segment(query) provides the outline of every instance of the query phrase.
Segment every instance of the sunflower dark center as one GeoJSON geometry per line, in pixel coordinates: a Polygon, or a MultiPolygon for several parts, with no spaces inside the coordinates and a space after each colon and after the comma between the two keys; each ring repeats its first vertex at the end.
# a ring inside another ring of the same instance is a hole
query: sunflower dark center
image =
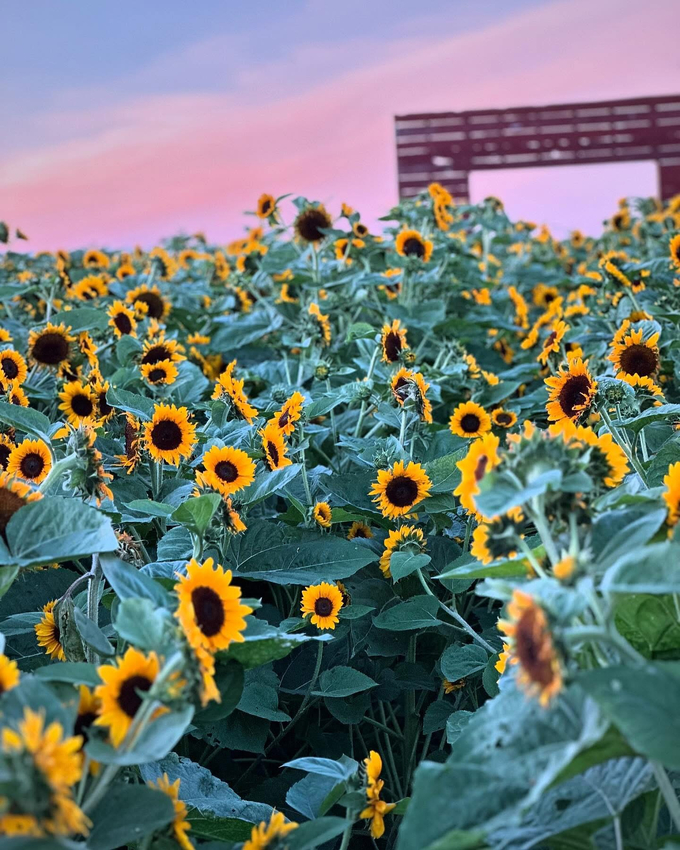
{"type": "Polygon", "coordinates": [[[157,345],[150,348],[143,356],[141,362],[146,365],[151,364],[155,364],[163,360],[171,359],[171,352],[163,345],[157,345]]]}
{"type": "Polygon", "coordinates": [[[466,433],[475,433],[479,430],[481,422],[479,416],[474,413],[466,413],[461,420],[461,428],[466,433]]]}
{"type": "Polygon", "coordinates": [[[130,717],[133,718],[141,705],[143,700],[137,691],[146,692],[150,690],[152,682],[149,678],[143,675],[134,675],[126,679],[121,685],[118,697],[118,704],[122,711],[130,717]]]}
{"type": "Polygon", "coordinates": [[[266,199],[262,202],[261,207],[261,212],[264,214],[268,214],[271,209],[272,205],[272,204],[270,199],[266,199]]]}
{"type": "Polygon", "coordinates": [[[14,360],[8,357],[6,357],[1,360],[2,369],[5,375],[8,379],[12,380],[17,377],[19,370],[17,365],[14,360]]]}
{"type": "Polygon", "coordinates": [[[325,235],[322,230],[331,227],[331,221],[328,215],[323,210],[312,208],[301,213],[296,222],[298,234],[306,241],[313,242],[323,239],[325,235]]]}
{"type": "Polygon", "coordinates": [[[544,348],[547,349],[551,347],[555,340],[558,334],[554,331],[550,333],[550,334],[546,339],[544,344],[544,348]]]}
{"type": "Polygon", "coordinates": [[[36,339],[32,349],[32,357],[39,363],[47,365],[57,365],[68,358],[69,350],[69,345],[66,339],[60,333],[52,332],[45,332],[36,339]]]}
{"type": "Polygon", "coordinates": [[[219,633],[224,623],[225,615],[222,600],[215,590],[208,587],[197,587],[192,592],[191,597],[197,623],[203,634],[210,638],[219,633]]]}
{"type": "Polygon", "coordinates": [[[550,685],[554,677],[552,662],[553,652],[540,615],[535,609],[529,609],[521,617],[517,625],[515,640],[515,650],[524,671],[528,674],[532,681],[544,687],[550,685]]]}
{"type": "Polygon", "coordinates": [[[385,354],[389,362],[394,362],[397,360],[402,349],[402,343],[401,338],[398,333],[396,333],[391,331],[386,334],[384,347],[385,349],[385,354]]]}
{"type": "Polygon", "coordinates": [[[238,475],[238,469],[232,462],[223,460],[217,463],[214,470],[216,475],[224,482],[231,483],[237,479],[238,475]]]}
{"type": "Polygon", "coordinates": [[[74,734],[86,737],[85,734],[89,729],[97,716],[95,712],[86,712],[82,714],[78,714],[74,726],[74,734]]]}
{"type": "Polygon", "coordinates": [[[367,529],[363,526],[359,526],[359,527],[355,529],[354,536],[356,538],[360,538],[367,539],[370,537],[367,533],[367,529]]]}
{"type": "Polygon", "coordinates": [[[71,399],[71,408],[76,415],[83,418],[89,417],[92,414],[94,407],[92,400],[88,395],[80,394],[76,394],[71,399]]]}
{"type": "Polygon", "coordinates": [[[422,242],[422,241],[414,237],[407,238],[403,245],[403,253],[408,256],[411,255],[422,258],[425,253],[425,247],[422,242]]]}
{"type": "Polygon", "coordinates": [[[279,418],[278,423],[279,428],[283,429],[287,426],[290,420],[290,416],[289,411],[286,410],[279,418]]]}
{"type": "Polygon", "coordinates": [[[327,617],[331,615],[333,608],[331,600],[325,597],[320,597],[315,600],[314,606],[315,614],[322,617],[327,617]]]}
{"type": "Polygon", "coordinates": [[[481,455],[477,463],[474,472],[475,481],[478,482],[484,477],[488,463],[489,458],[485,455],[481,455]]]}
{"type": "Polygon", "coordinates": [[[267,447],[267,451],[271,459],[273,467],[274,469],[278,466],[280,459],[278,449],[274,443],[268,440],[267,447]]]}
{"type": "Polygon", "coordinates": [[[102,416],[107,416],[115,409],[106,401],[106,391],[103,391],[98,394],[98,403],[99,411],[102,416]]]}
{"type": "Polygon", "coordinates": [[[29,453],[21,461],[20,466],[22,477],[29,479],[37,478],[43,471],[45,464],[44,460],[38,453],[29,453]]]}
{"type": "Polygon", "coordinates": [[[589,378],[585,375],[574,375],[567,378],[559,394],[559,404],[563,412],[570,418],[576,417],[580,410],[588,401],[591,385],[589,378]]]}
{"type": "Polygon", "coordinates": [[[10,447],[4,444],[0,444],[0,467],[6,470],[11,451],[10,447]]]}
{"type": "Polygon", "coordinates": [[[114,318],[114,322],[119,331],[123,334],[129,334],[132,330],[132,324],[129,317],[124,313],[118,313],[114,318]]]}
{"type": "Polygon", "coordinates": [[[162,420],[152,427],[151,434],[151,441],[154,446],[162,451],[174,451],[179,447],[182,441],[182,431],[179,425],[173,421],[167,420],[162,420]]]}
{"type": "Polygon", "coordinates": [[[628,374],[637,374],[641,376],[651,376],[656,371],[658,364],[657,355],[653,349],[641,344],[635,344],[627,347],[620,355],[620,364],[622,369],[628,374]]]}
{"type": "Polygon", "coordinates": [[[508,425],[511,423],[512,419],[511,415],[505,412],[497,414],[496,419],[497,423],[501,425],[508,425]]]}
{"type": "Polygon", "coordinates": [[[390,481],[386,487],[385,493],[389,502],[394,506],[402,508],[413,504],[416,500],[418,493],[418,485],[412,478],[405,476],[397,476],[390,481]]]}
{"type": "Polygon", "coordinates": [[[165,379],[167,375],[164,369],[160,368],[155,368],[150,371],[148,376],[150,381],[153,383],[159,382],[165,379]]]}
{"type": "Polygon", "coordinates": [[[148,292],[138,295],[135,299],[135,301],[140,301],[148,306],[148,315],[153,318],[159,319],[163,316],[164,310],[164,305],[160,296],[152,292],[148,292]]]}

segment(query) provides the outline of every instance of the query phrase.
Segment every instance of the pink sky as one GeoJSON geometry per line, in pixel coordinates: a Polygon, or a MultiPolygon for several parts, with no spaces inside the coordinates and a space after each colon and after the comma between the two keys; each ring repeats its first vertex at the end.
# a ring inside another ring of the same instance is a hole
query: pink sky
{"type": "MultiPolygon", "coordinates": [[[[32,147],[0,157],[0,217],[30,234],[30,250],[62,247],[147,245],[181,230],[204,230],[210,239],[224,242],[239,234],[245,222],[241,210],[252,209],[259,193],[293,193],[324,201],[334,211],[347,200],[370,224],[397,200],[393,115],[418,111],[453,110],[671,93],[680,89],[677,43],[677,4],[669,0],[559,0],[518,14],[475,32],[437,38],[436,20],[424,19],[422,34],[381,45],[379,33],[368,33],[359,40],[336,45],[332,58],[311,46],[301,47],[294,61],[261,63],[244,69],[237,92],[202,91],[115,96],[115,81],[108,87],[83,86],[36,116],[32,147]],[[334,72],[315,85],[315,67],[329,59],[334,72]]],[[[585,169],[543,169],[538,176],[517,171],[501,175],[490,172],[472,178],[474,192],[504,194],[511,213],[546,221],[555,226],[594,230],[619,195],[653,190],[653,167],[635,164],[585,169]]],[[[164,74],[164,64],[205,61],[210,52],[229,48],[217,37],[155,63],[146,73],[164,74]]]]}

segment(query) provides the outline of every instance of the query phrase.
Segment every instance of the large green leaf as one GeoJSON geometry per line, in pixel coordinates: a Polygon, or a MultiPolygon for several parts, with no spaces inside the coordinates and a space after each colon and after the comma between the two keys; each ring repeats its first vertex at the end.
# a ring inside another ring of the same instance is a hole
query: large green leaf
{"type": "Polygon", "coordinates": [[[50,442],[51,423],[49,419],[42,413],[32,408],[13,404],[0,400],[0,422],[5,424],[23,433],[42,439],[46,442],[50,442]]]}
{"type": "Polygon", "coordinates": [[[87,841],[88,850],[114,850],[122,845],[134,842],[172,822],[174,815],[174,809],[170,797],[163,792],[146,786],[135,784],[114,784],[91,813],[93,825],[87,841]]]}
{"type": "Polygon", "coordinates": [[[337,666],[323,672],[319,678],[318,687],[313,691],[313,695],[331,698],[345,698],[357,693],[365,691],[377,686],[376,682],[368,676],[353,668],[342,666],[337,666]]]}
{"type": "Polygon", "coordinates": [[[436,599],[430,596],[423,595],[412,598],[405,602],[400,603],[382,612],[373,620],[373,624],[376,628],[394,631],[408,631],[441,626],[442,622],[437,617],[439,605],[436,599]]]}
{"type": "Polygon", "coordinates": [[[602,581],[602,589],[607,592],[616,593],[669,594],[680,593],[680,573],[678,566],[680,555],[680,544],[673,542],[665,542],[633,550],[622,556],[609,568],[602,581]]]}

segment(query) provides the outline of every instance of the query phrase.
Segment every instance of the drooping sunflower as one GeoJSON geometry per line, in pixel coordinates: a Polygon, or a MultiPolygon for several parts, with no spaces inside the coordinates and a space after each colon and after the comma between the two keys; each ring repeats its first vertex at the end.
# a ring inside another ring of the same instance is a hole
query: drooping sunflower
{"type": "Polygon", "coordinates": [[[83,268],[108,268],[110,262],[108,256],[103,251],[92,249],[85,252],[83,256],[83,268]]]}
{"type": "Polygon", "coordinates": [[[131,474],[136,468],[141,458],[140,449],[141,423],[130,413],[126,413],[126,422],[124,430],[124,437],[125,453],[121,455],[116,455],[116,459],[120,462],[121,466],[126,469],[127,474],[131,474]]]}
{"type": "Polygon", "coordinates": [[[187,814],[187,806],[183,801],[179,799],[179,792],[181,781],[178,777],[173,783],[171,783],[166,772],[155,781],[148,781],[149,786],[164,793],[171,799],[174,811],[174,815],[171,827],[173,836],[175,840],[183,850],[194,850],[194,846],[187,836],[187,832],[191,829],[191,824],[186,820],[187,814]]]}
{"type": "Polygon", "coordinates": [[[151,422],[144,423],[144,433],[143,437],[145,446],[152,458],[158,462],[165,462],[173,466],[177,466],[182,458],[187,458],[191,455],[193,448],[196,443],[195,425],[189,421],[189,415],[186,407],[178,408],[174,405],[156,404],[151,422]]]}
{"type": "Polygon", "coordinates": [[[321,313],[319,306],[314,302],[309,305],[308,312],[312,317],[316,324],[319,336],[320,336],[322,345],[326,346],[330,345],[331,339],[331,329],[328,314],[321,313]]]}
{"type": "Polygon", "coordinates": [[[456,464],[462,475],[460,483],[453,494],[459,497],[462,506],[474,514],[477,510],[474,499],[480,492],[480,484],[486,473],[494,468],[502,461],[498,451],[500,442],[498,437],[490,432],[472,442],[465,458],[456,464]]]}
{"type": "Polygon", "coordinates": [[[505,428],[511,428],[517,423],[517,416],[514,412],[506,410],[502,408],[498,408],[493,411],[492,412],[491,416],[493,423],[497,426],[505,428]]]}
{"type": "Polygon", "coordinates": [[[402,256],[418,258],[424,262],[428,262],[431,257],[433,249],[433,243],[423,237],[419,231],[412,229],[405,229],[398,234],[395,240],[395,248],[398,254],[402,256]]]}
{"type": "Polygon", "coordinates": [[[450,419],[449,424],[450,429],[453,434],[465,438],[474,438],[479,437],[491,431],[491,418],[485,409],[480,405],[473,401],[469,401],[460,404],[454,411],[450,419]]]}
{"type": "Polygon", "coordinates": [[[383,362],[396,363],[399,359],[402,351],[408,349],[407,338],[407,328],[401,328],[401,323],[399,319],[394,319],[391,325],[386,323],[382,329],[381,343],[382,347],[382,358],[383,362]]]}
{"type": "Polygon", "coordinates": [[[548,418],[554,422],[564,419],[578,420],[590,407],[597,389],[597,383],[589,373],[587,362],[575,357],[569,361],[565,370],[564,364],[560,365],[558,374],[545,379],[545,383],[549,391],[549,398],[546,407],[548,418]]]}
{"type": "Polygon", "coordinates": [[[607,357],[614,365],[617,377],[625,380],[635,375],[652,378],[659,369],[660,361],[658,345],[659,333],[656,333],[644,340],[644,330],[640,328],[636,330],[631,330],[620,338],[618,333],[614,340],[612,351],[607,357]]]}
{"type": "Polygon", "coordinates": [[[256,210],[256,215],[262,219],[268,219],[276,213],[276,199],[271,195],[264,193],[258,198],[256,210]]]}
{"type": "Polygon", "coordinates": [[[569,329],[569,327],[564,321],[556,321],[547,337],[543,342],[542,349],[537,358],[540,363],[546,365],[551,353],[559,353],[561,341],[569,329]]]}
{"type": "Polygon", "coordinates": [[[1,472],[0,477],[0,535],[4,538],[7,525],[12,516],[23,506],[42,497],[41,493],[32,491],[29,485],[16,480],[6,472],[1,472]]]}
{"type": "Polygon", "coordinates": [[[29,335],[28,342],[29,356],[33,362],[41,366],[58,367],[69,360],[71,352],[71,344],[75,340],[70,334],[70,328],[63,324],[56,325],[49,323],[41,330],[32,330],[29,335]]]}
{"type": "Polygon", "coordinates": [[[108,285],[102,276],[98,275],[89,275],[71,286],[67,297],[81,301],[89,301],[108,296],[108,285]]]}
{"type": "Polygon", "coordinates": [[[103,683],[95,688],[95,696],[101,701],[101,712],[93,725],[107,727],[113,746],[118,747],[124,739],[136,714],[144,699],[143,695],[151,689],[160,669],[159,659],[154,652],[145,655],[133,647],[129,647],[122,658],[117,656],[114,663],[98,666],[98,674],[103,683]]]}
{"type": "Polygon", "coordinates": [[[289,436],[295,431],[295,424],[301,417],[302,413],[302,409],[305,399],[303,395],[297,391],[282,405],[281,409],[274,414],[273,420],[284,435],[289,436]]]}
{"type": "Polygon", "coordinates": [[[136,275],[136,270],[133,264],[129,262],[123,262],[119,267],[116,272],[116,276],[118,280],[122,281],[129,277],[136,275]]]}
{"type": "Polygon", "coordinates": [[[17,662],[0,653],[0,696],[7,692],[18,685],[20,678],[20,673],[17,662]]]}
{"type": "Polygon", "coordinates": [[[255,475],[255,464],[245,451],[232,447],[223,447],[213,446],[204,454],[203,463],[205,470],[203,477],[206,483],[212,488],[224,496],[228,496],[252,483],[255,475]]]}
{"type": "Polygon", "coordinates": [[[279,839],[282,839],[292,831],[298,827],[298,823],[290,821],[286,822],[285,817],[281,812],[273,811],[269,822],[262,821],[259,825],[252,827],[250,839],[244,843],[242,850],[266,850],[271,846],[279,846],[279,839]]]}
{"type": "Polygon", "coordinates": [[[379,798],[384,786],[384,780],[380,779],[382,768],[382,759],[376,751],[371,750],[368,757],[363,762],[366,778],[366,806],[360,813],[359,817],[370,820],[370,833],[373,839],[378,839],[385,833],[384,816],[393,810],[397,804],[385,802],[379,798]]]}
{"type": "Polygon", "coordinates": [[[176,381],[178,374],[177,367],[173,361],[169,360],[161,360],[154,363],[148,363],[140,365],[140,371],[143,378],[151,385],[158,386],[171,385],[176,381]]]}
{"type": "Polygon", "coordinates": [[[607,432],[597,435],[591,427],[579,426],[574,430],[573,440],[584,443],[591,448],[591,462],[588,469],[590,475],[603,481],[606,486],[612,488],[621,483],[629,470],[628,460],[624,451],[614,440],[611,434],[607,432]]]}
{"type": "Polygon", "coordinates": [[[680,518],[680,461],[669,465],[667,473],[664,477],[663,482],[666,488],[662,495],[667,507],[667,521],[668,525],[675,526],[680,518]]]}
{"type": "Polygon", "coordinates": [[[486,565],[495,560],[513,558],[517,553],[517,543],[523,518],[522,510],[518,507],[511,510],[505,515],[481,522],[474,530],[470,551],[473,556],[486,565]]]}
{"type": "Polygon", "coordinates": [[[187,565],[186,575],[179,575],[175,588],[179,603],[175,615],[192,647],[202,647],[211,653],[228,648],[232,642],[244,642],[243,633],[246,627],[245,617],[252,612],[251,608],[241,603],[241,588],[232,584],[232,572],[214,564],[212,557],[201,564],[193,559],[187,565]]]}
{"type": "Polygon", "coordinates": [[[54,614],[54,610],[57,600],[53,600],[44,605],[43,610],[43,616],[41,622],[34,626],[37,639],[38,645],[44,648],[46,653],[53,659],[61,661],[65,661],[66,656],[61,641],[61,637],[59,627],[54,614]]]}
{"type": "Polygon", "coordinates": [[[290,465],[293,462],[287,456],[287,447],[283,433],[276,425],[275,421],[271,420],[264,428],[259,431],[262,441],[262,447],[264,454],[264,460],[267,468],[271,471],[290,465]]]}
{"type": "Polygon", "coordinates": [[[680,234],[675,234],[677,235],[672,236],[669,243],[669,249],[671,260],[673,264],[676,268],[680,268],[680,234]]]}
{"type": "Polygon", "coordinates": [[[7,394],[7,400],[12,404],[25,407],[29,407],[29,400],[23,388],[16,382],[5,383],[0,381],[0,385],[7,394]]]}
{"type": "Polygon", "coordinates": [[[347,534],[347,539],[351,540],[356,538],[369,539],[374,536],[369,526],[362,522],[358,521],[354,521],[351,526],[347,534]]]}
{"type": "Polygon", "coordinates": [[[156,319],[160,321],[164,319],[170,310],[170,304],[164,299],[158,286],[154,285],[150,288],[147,284],[143,284],[128,292],[126,296],[126,301],[136,307],[140,303],[145,306],[145,311],[149,317],[156,319]]]}
{"type": "Polygon", "coordinates": [[[326,235],[323,231],[331,228],[333,221],[323,205],[318,205],[311,205],[301,211],[296,218],[294,224],[295,233],[303,241],[309,243],[317,243],[323,240],[326,235]]]}
{"type": "Polygon", "coordinates": [[[429,496],[431,485],[431,481],[421,465],[412,461],[405,465],[403,461],[398,461],[393,465],[392,469],[378,470],[377,480],[373,485],[370,492],[384,517],[394,518],[405,515],[418,503],[429,496]]]}
{"type": "Polygon", "coordinates": [[[97,412],[97,417],[100,423],[109,421],[115,413],[115,408],[107,401],[107,394],[110,388],[109,382],[102,380],[100,375],[91,373],[90,378],[95,377],[92,387],[96,402],[97,412]]]}
{"type": "Polygon", "coordinates": [[[302,593],[301,610],[303,618],[311,614],[311,623],[323,631],[327,629],[334,630],[339,620],[338,613],[343,606],[342,593],[335,584],[323,582],[317,585],[308,586],[302,593]]]}
{"type": "Polygon", "coordinates": [[[115,335],[118,339],[125,335],[136,336],[137,323],[134,311],[120,300],[115,300],[106,312],[110,319],[108,323],[113,329],[115,335]]]}
{"type": "Polygon", "coordinates": [[[385,578],[391,578],[390,563],[392,555],[395,551],[403,550],[418,552],[423,552],[425,549],[424,538],[422,530],[413,526],[408,525],[404,525],[395,530],[391,530],[384,544],[384,550],[380,558],[379,566],[385,578]]]}
{"type": "Polygon", "coordinates": [[[52,460],[50,451],[46,443],[40,439],[35,440],[25,440],[11,452],[7,468],[8,474],[13,475],[34,484],[40,484],[47,476],[52,466],[52,460]]]}
{"type": "Polygon", "coordinates": [[[62,401],[58,408],[66,414],[68,422],[77,427],[84,424],[91,425],[95,423],[97,412],[97,400],[90,384],[84,384],[79,381],[69,381],[65,386],[59,397],[62,401]]]}
{"type": "Polygon", "coordinates": [[[541,706],[547,706],[563,687],[562,670],[554,646],[547,618],[543,610],[527,592],[515,589],[507,609],[510,620],[498,620],[498,629],[510,638],[510,663],[519,665],[518,682],[530,696],[538,696],[541,706]]]}
{"type": "Polygon", "coordinates": [[[14,440],[6,434],[0,434],[0,470],[6,470],[8,465],[10,456],[12,451],[16,446],[14,440]]]}
{"type": "Polygon", "coordinates": [[[0,352],[0,369],[4,378],[8,381],[23,384],[27,376],[27,366],[25,361],[20,353],[12,349],[6,349],[0,352]]]}
{"type": "Polygon", "coordinates": [[[329,528],[332,523],[332,511],[330,505],[324,501],[315,503],[312,514],[313,518],[317,524],[323,528],[329,528]]]}
{"type": "Polygon", "coordinates": [[[211,398],[228,401],[232,410],[238,418],[244,420],[251,426],[257,414],[257,409],[248,403],[248,399],[243,389],[245,381],[244,379],[235,379],[233,374],[236,364],[236,360],[230,362],[226,369],[220,374],[211,398]]]}

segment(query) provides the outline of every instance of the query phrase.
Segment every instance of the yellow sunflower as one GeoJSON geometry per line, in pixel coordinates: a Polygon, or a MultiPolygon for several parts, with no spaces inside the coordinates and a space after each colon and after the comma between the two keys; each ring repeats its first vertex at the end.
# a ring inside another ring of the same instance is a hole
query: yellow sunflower
{"type": "Polygon", "coordinates": [[[91,386],[77,381],[71,381],[64,385],[64,390],[58,395],[62,402],[58,407],[66,414],[68,422],[76,427],[84,424],[91,425],[95,423],[97,412],[97,399],[91,386]]]}
{"type": "Polygon", "coordinates": [[[50,450],[43,440],[25,440],[11,452],[7,468],[8,473],[35,484],[40,484],[47,476],[52,466],[52,460],[50,450]]]}
{"type": "Polygon", "coordinates": [[[538,361],[546,366],[551,353],[559,353],[560,349],[560,344],[563,338],[569,329],[569,325],[559,319],[553,326],[549,334],[546,338],[543,343],[542,349],[537,358],[538,361]]]}
{"type": "Polygon", "coordinates": [[[240,419],[244,419],[248,424],[252,425],[258,410],[248,403],[248,399],[243,389],[245,383],[244,379],[235,379],[233,375],[236,364],[234,359],[220,375],[212,395],[212,399],[228,400],[232,410],[240,419]]]}
{"type": "Polygon", "coordinates": [[[378,477],[370,492],[384,517],[394,518],[405,515],[418,503],[429,496],[431,486],[431,482],[422,466],[411,461],[406,466],[403,461],[397,461],[390,470],[378,470],[378,477]]]}
{"type": "Polygon", "coordinates": [[[402,350],[408,349],[407,340],[407,328],[401,328],[401,324],[399,319],[394,319],[391,325],[385,324],[382,329],[381,343],[382,347],[382,358],[383,362],[395,363],[399,360],[402,350]]]}
{"type": "Polygon", "coordinates": [[[23,388],[16,382],[11,382],[6,385],[3,382],[3,390],[7,392],[8,396],[8,401],[12,404],[25,407],[29,407],[29,400],[23,388]]]}
{"type": "Polygon", "coordinates": [[[500,442],[498,437],[490,432],[472,442],[465,458],[456,464],[462,475],[460,483],[453,494],[459,497],[462,506],[471,512],[477,512],[474,497],[480,493],[480,483],[486,473],[494,468],[502,461],[498,451],[500,442]]]}
{"type": "Polygon", "coordinates": [[[321,313],[319,306],[315,303],[311,303],[308,308],[308,312],[313,318],[317,325],[319,334],[321,338],[322,345],[327,346],[331,343],[331,329],[328,315],[321,313]]]}
{"type": "Polygon", "coordinates": [[[150,288],[146,283],[126,293],[126,302],[136,307],[140,304],[144,305],[144,312],[150,317],[160,321],[164,319],[169,312],[170,308],[169,303],[163,297],[159,288],[155,285],[150,288]]]}
{"type": "Polygon", "coordinates": [[[680,461],[670,465],[663,481],[666,488],[662,495],[667,507],[667,522],[670,526],[674,526],[680,518],[680,461]]]}
{"type": "Polygon", "coordinates": [[[6,349],[0,352],[0,370],[7,381],[23,384],[27,376],[27,366],[25,361],[20,353],[12,349],[6,349]]]}
{"type": "Polygon", "coordinates": [[[399,255],[409,257],[415,257],[427,263],[431,257],[433,249],[433,243],[422,236],[419,231],[412,229],[403,229],[397,236],[395,240],[395,249],[399,255]]]}
{"type": "Polygon", "coordinates": [[[0,434],[0,470],[6,470],[8,465],[10,456],[12,451],[16,446],[14,441],[8,434],[0,434]]]}
{"type": "Polygon", "coordinates": [[[85,252],[83,256],[83,268],[108,268],[110,263],[108,256],[103,251],[92,249],[85,252]]]}
{"type": "Polygon", "coordinates": [[[246,627],[245,617],[252,612],[251,608],[241,603],[241,589],[231,583],[232,573],[219,565],[214,566],[213,558],[208,558],[202,565],[193,559],[188,563],[186,575],[179,575],[175,588],[179,603],[175,616],[179,621],[192,647],[202,647],[212,653],[228,648],[232,642],[244,642],[243,633],[246,627]]]}
{"type": "Polygon", "coordinates": [[[356,538],[369,539],[374,536],[369,526],[362,522],[358,521],[354,521],[351,526],[347,534],[347,539],[351,540],[356,538]]]}
{"type": "Polygon", "coordinates": [[[472,555],[484,564],[488,564],[497,559],[513,558],[517,553],[517,542],[520,535],[520,526],[523,521],[523,514],[521,508],[515,508],[503,516],[480,522],[474,530],[470,551],[472,555]]]}
{"type": "Polygon", "coordinates": [[[98,674],[103,683],[95,688],[95,696],[101,701],[101,712],[93,724],[108,728],[112,744],[116,748],[122,743],[144,699],[142,695],[150,690],[158,674],[160,667],[159,660],[155,652],[145,655],[133,647],[129,647],[122,658],[118,656],[112,664],[98,666],[98,674]]]}
{"type": "Polygon", "coordinates": [[[242,850],[265,850],[271,846],[280,846],[279,839],[282,839],[292,831],[298,827],[297,823],[290,821],[287,822],[283,813],[274,811],[273,810],[269,823],[263,821],[258,825],[252,827],[250,839],[243,844],[242,850]]]}
{"type": "Polygon", "coordinates": [[[422,374],[402,367],[391,379],[390,386],[393,397],[398,404],[402,406],[408,397],[414,400],[416,409],[421,420],[428,424],[432,423],[432,405],[426,394],[430,386],[425,381],[422,374]]]}
{"type": "Polygon", "coordinates": [[[673,264],[676,268],[680,268],[680,234],[677,234],[670,238],[669,249],[671,260],[673,264]]]}
{"type": "Polygon", "coordinates": [[[70,328],[62,324],[56,325],[49,323],[41,330],[32,330],[29,335],[28,342],[29,356],[33,362],[41,366],[58,367],[69,359],[71,352],[71,344],[75,340],[70,334],[70,328]]]}
{"type": "Polygon", "coordinates": [[[330,528],[332,521],[332,511],[330,505],[326,502],[317,502],[314,506],[312,514],[313,518],[318,525],[324,528],[330,528]]]}
{"type": "Polygon", "coordinates": [[[517,423],[517,416],[514,412],[506,410],[502,408],[498,408],[493,411],[492,412],[491,416],[493,423],[497,426],[505,428],[511,428],[517,423]]]}
{"type": "Polygon", "coordinates": [[[510,638],[510,663],[519,665],[518,684],[526,690],[529,695],[538,696],[541,706],[547,706],[563,687],[563,679],[560,664],[556,654],[547,618],[542,608],[534,602],[533,598],[524,591],[514,589],[512,599],[506,607],[510,620],[498,620],[498,629],[510,638]]]}
{"type": "Polygon", "coordinates": [[[549,420],[555,422],[565,419],[578,420],[590,407],[597,389],[597,382],[593,380],[588,370],[587,362],[577,357],[569,361],[566,369],[561,364],[557,375],[546,378],[545,383],[549,391],[549,396],[546,408],[549,420]]]}
{"type": "Polygon", "coordinates": [[[658,345],[659,333],[654,334],[645,340],[643,328],[627,332],[621,337],[618,333],[614,340],[612,351],[608,358],[614,365],[616,376],[624,380],[636,375],[640,377],[653,377],[659,369],[660,361],[658,345]]]}
{"type": "Polygon", "coordinates": [[[144,444],[152,458],[158,462],[165,462],[173,466],[179,465],[181,458],[189,458],[196,443],[195,426],[189,420],[189,415],[186,407],[178,408],[174,405],[159,404],[154,407],[154,413],[151,421],[144,423],[144,444]]]}
{"type": "Polygon", "coordinates": [[[373,839],[378,839],[385,833],[384,816],[393,810],[397,804],[385,802],[379,798],[384,786],[384,780],[380,779],[382,768],[382,759],[376,751],[371,750],[368,757],[363,762],[366,775],[366,806],[360,813],[359,817],[370,820],[370,833],[373,839]]]}
{"type": "Polygon", "coordinates": [[[259,198],[257,202],[256,213],[257,216],[262,219],[268,219],[276,213],[276,203],[275,198],[271,195],[264,193],[259,198]]]}
{"type": "Polygon", "coordinates": [[[129,262],[125,262],[120,265],[116,272],[116,276],[118,280],[122,281],[129,277],[136,275],[136,270],[134,266],[129,262]]]}
{"type": "Polygon", "coordinates": [[[607,432],[598,436],[591,427],[579,426],[574,430],[571,439],[577,442],[581,442],[592,448],[591,462],[588,468],[589,474],[599,477],[607,487],[615,487],[622,482],[629,469],[628,460],[624,451],[614,440],[611,434],[607,432]]]}
{"type": "Polygon", "coordinates": [[[54,609],[57,600],[52,600],[43,606],[43,619],[34,627],[37,639],[38,645],[44,648],[46,653],[53,659],[61,661],[65,661],[66,657],[61,641],[61,637],[58,624],[55,618],[54,609]]]}
{"type": "Polygon", "coordinates": [[[169,360],[161,360],[156,362],[143,364],[140,367],[140,371],[143,378],[150,384],[154,386],[163,386],[172,384],[176,381],[178,374],[177,367],[173,361],[169,360]]]}
{"type": "Polygon", "coordinates": [[[303,241],[309,243],[317,243],[323,240],[326,235],[323,231],[331,228],[332,224],[331,218],[323,205],[311,205],[301,211],[296,218],[294,224],[295,234],[303,241]]]}
{"type": "Polygon", "coordinates": [[[323,582],[319,584],[307,587],[302,593],[301,610],[303,618],[311,614],[311,623],[323,631],[327,629],[334,630],[339,620],[338,613],[343,606],[342,593],[335,584],[323,582]]]}
{"type": "Polygon", "coordinates": [[[20,672],[16,661],[10,659],[3,654],[0,654],[0,696],[7,692],[18,685],[20,678],[20,672]]]}
{"type": "Polygon", "coordinates": [[[450,429],[453,434],[465,438],[474,438],[479,437],[491,430],[491,419],[489,415],[483,407],[475,402],[469,401],[460,404],[454,411],[450,419],[449,424],[450,429]]]}
{"type": "Polygon", "coordinates": [[[262,441],[262,447],[264,454],[264,460],[267,467],[270,471],[290,465],[292,462],[287,456],[287,447],[283,433],[277,426],[275,421],[271,420],[264,428],[259,431],[262,441]]]}
{"type": "Polygon", "coordinates": [[[108,285],[102,276],[96,275],[89,275],[83,278],[75,284],[69,289],[68,296],[70,298],[82,301],[90,301],[99,298],[104,297],[108,295],[108,285]]]}
{"type": "Polygon", "coordinates": [[[33,492],[27,484],[18,481],[6,472],[1,472],[0,477],[0,534],[4,539],[6,526],[13,515],[22,507],[28,503],[42,498],[42,494],[38,492],[33,492]]]}
{"type": "Polygon", "coordinates": [[[252,459],[243,450],[231,447],[223,447],[213,446],[204,454],[203,463],[205,470],[202,477],[210,487],[224,496],[228,496],[252,483],[255,475],[255,465],[252,459]]]}
{"type": "Polygon", "coordinates": [[[279,429],[284,435],[289,436],[295,431],[295,424],[301,417],[302,413],[302,409],[305,399],[303,395],[296,391],[283,405],[280,410],[275,413],[273,419],[279,429]]]}
{"type": "Polygon", "coordinates": [[[120,300],[115,300],[106,312],[110,319],[108,323],[113,329],[114,333],[117,338],[127,335],[135,337],[136,333],[137,323],[134,311],[120,300]]]}
{"type": "Polygon", "coordinates": [[[408,551],[423,552],[425,548],[424,538],[422,530],[409,525],[403,525],[398,529],[390,531],[388,536],[384,544],[384,550],[380,558],[379,566],[385,578],[391,578],[390,563],[392,554],[396,551],[404,550],[408,551]]]}
{"type": "Polygon", "coordinates": [[[90,729],[99,714],[101,707],[100,701],[92,690],[84,685],[80,685],[78,689],[79,697],[78,709],[74,726],[74,732],[79,735],[85,740],[89,734],[90,729]]]}
{"type": "Polygon", "coordinates": [[[173,835],[176,841],[183,850],[194,850],[194,846],[188,838],[187,833],[191,828],[191,824],[186,820],[187,812],[187,807],[185,803],[179,799],[179,792],[181,780],[178,778],[171,784],[166,772],[155,781],[149,781],[149,786],[166,794],[172,801],[174,812],[174,817],[171,826],[173,835]]]}

